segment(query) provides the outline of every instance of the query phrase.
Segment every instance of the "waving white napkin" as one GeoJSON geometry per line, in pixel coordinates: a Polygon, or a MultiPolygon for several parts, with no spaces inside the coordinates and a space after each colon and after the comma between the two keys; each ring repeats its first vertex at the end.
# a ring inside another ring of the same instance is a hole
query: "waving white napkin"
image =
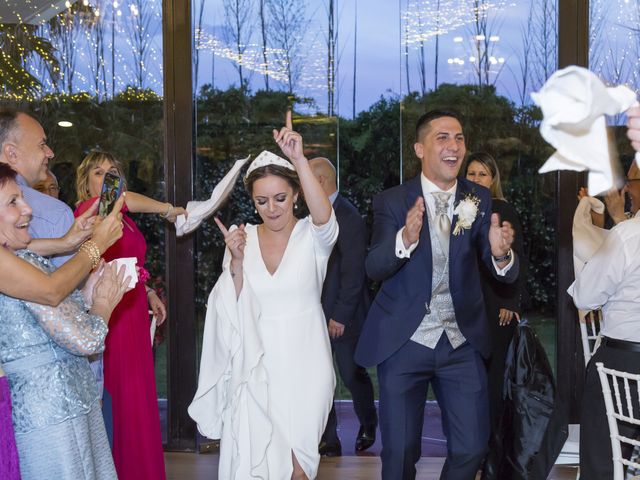
{"type": "Polygon", "coordinates": [[[607,140],[605,115],[616,115],[625,111],[636,102],[636,94],[626,86],[606,87],[594,73],[582,67],[571,66],[554,73],[543,86],[540,91],[531,94],[534,101],[542,109],[543,119],[540,128],[541,136],[557,150],[540,169],[539,174],[555,170],[573,170],[578,171],[589,170],[588,188],[591,195],[597,195],[610,189],[619,182],[617,162],[610,154],[607,140]]]}
{"type": "Polygon", "coordinates": [[[236,161],[231,169],[215,187],[209,199],[205,201],[189,201],[186,207],[188,214],[187,218],[183,215],[178,216],[175,223],[177,236],[181,236],[189,233],[195,230],[202,222],[216,211],[228,197],[232,190],[242,167],[248,161],[250,156],[236,161]]]}

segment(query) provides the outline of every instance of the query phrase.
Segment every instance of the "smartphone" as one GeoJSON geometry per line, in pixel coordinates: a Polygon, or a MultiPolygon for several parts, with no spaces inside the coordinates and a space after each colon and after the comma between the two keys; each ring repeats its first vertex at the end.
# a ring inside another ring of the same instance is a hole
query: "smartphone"
{"type": "Polygon", "coordinates": [[[123,179],[119,176],[109,172],[107,172],[104,178],[101,191],[98,209],[98,215],[105,218],[112,210],[115,203],[122,192],[124,184],[123,179]]]}

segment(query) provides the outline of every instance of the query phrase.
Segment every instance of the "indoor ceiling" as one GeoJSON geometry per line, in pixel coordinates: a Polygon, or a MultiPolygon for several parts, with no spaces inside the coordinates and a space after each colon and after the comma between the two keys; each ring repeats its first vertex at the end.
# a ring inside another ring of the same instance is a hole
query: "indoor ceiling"
{"type": "Polygon", "coordinates": [[[18,23],[39,24],[48,20],[74,3],[77,0],[0,0],[0,23],[5,24],[14,24],[18,23]]]}

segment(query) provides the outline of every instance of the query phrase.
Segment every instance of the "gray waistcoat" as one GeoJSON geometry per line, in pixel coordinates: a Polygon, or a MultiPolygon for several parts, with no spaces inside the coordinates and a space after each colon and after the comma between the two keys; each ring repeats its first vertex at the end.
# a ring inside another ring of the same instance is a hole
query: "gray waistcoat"
{"type": "Polygon", "coordinates": [[[448,253],[444,252],[433,227],[434,220],[427,208],[427,217],[429,225],[430,238],[432,249],[432,292],[430,304],[425,305],[426,313],[422,321],[410,339],[429,348],[435,348],[444,330],[452,346],[456,348],[463,344],[466,340],[459,329],[456,321],[454,309],[449,287],[449,270],[448,253]]]}

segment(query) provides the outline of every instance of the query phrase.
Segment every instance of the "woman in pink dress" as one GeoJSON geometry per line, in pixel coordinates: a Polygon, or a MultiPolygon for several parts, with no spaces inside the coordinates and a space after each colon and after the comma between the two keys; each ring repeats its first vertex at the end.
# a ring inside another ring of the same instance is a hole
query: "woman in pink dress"
{"type": "MultiPolygon", "coordinates": [[[[162,214],[163,218],[173,222],[183,209],[127,192],[127,203],[122,211],[123,236],[103,254],[105,261],[125,257],[136,257],[140,280],[134,289],[126,293],[112,315],[104,355],[104,388],[111,395],[113,424],[113,456],[119,480],[165,480],[164,462],[150,333],[149,307],[153,311],[159,325],[166,318],[166,310],[162,302],[151,288],[145,286],[144,281],[148,275],[145,269],[146,242],[142,234],[127,212],[131,211],[162,214]]],[[[124,178],[123,171],[118,161],[110,154],[103,152],[91,152],[78,167],[77,183],[78,205],[74,215],[79,215],[93,204],[94,199],[99,196],[105,173],[109,171],[124,178]]]]}

